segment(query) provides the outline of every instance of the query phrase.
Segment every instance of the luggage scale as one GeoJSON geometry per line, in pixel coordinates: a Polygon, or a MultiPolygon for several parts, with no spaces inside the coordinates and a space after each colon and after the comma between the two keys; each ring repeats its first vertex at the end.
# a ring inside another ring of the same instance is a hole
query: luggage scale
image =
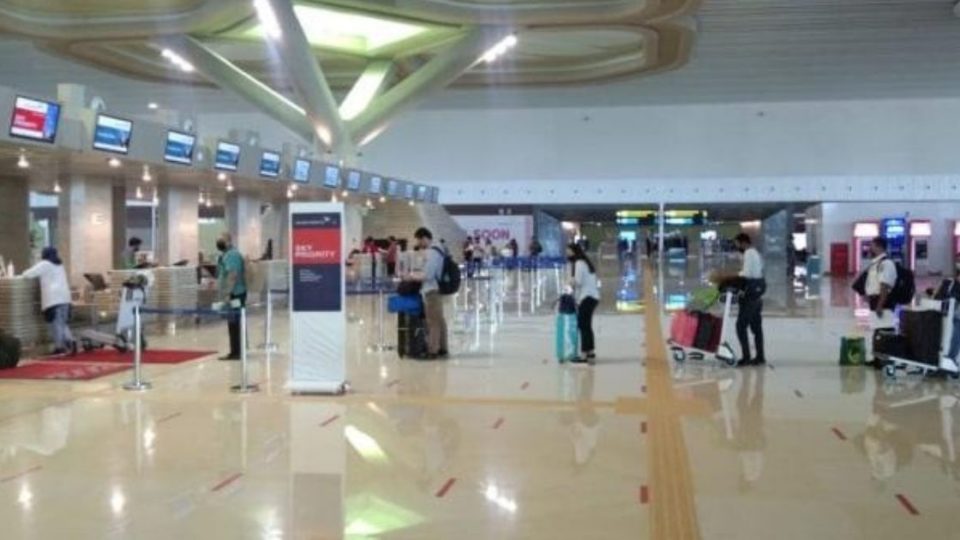
{"type": "MultiPolygon", "coordinates": [[[[898,374],[898,370],[902,370],[909,374],[917,374],[926,375],[940,373],[946,373],[953,379],[960,379],[960,373],[957,369],[955,364],[947,365],[948,359],[941,357],[939,365],[935,366],[919,361],[882,354],[874,354],[876,358],[885,362],[884,371],[885,375],[893,380],[898,374]]],[[[943,326],[940,353],[944,354],[948,351],[952,337],[953,321],[956,309],[955,299],[948,299],[943,302],[947,309],[943,321],[943,326]]]]}
{"type": "Polygon", "coordinates": [[[716,360],[731,367],[737,365],[737,357],[727,337],[728,331],[731,321],[731,316],[734,293],[730,291],[723,292],[724,302],[723,313],[721,319],[721,332],[720,343],[716,351],[708,351],[701,349],[679,345],[671,338],[666,341],[675,362],[681,363],[687,360],[704,360],[708,355],[713,355],[716,360]]]}

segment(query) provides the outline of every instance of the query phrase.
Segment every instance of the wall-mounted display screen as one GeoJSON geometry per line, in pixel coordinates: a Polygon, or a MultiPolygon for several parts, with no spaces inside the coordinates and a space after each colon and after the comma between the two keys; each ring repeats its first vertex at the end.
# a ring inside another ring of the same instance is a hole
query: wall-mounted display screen
{"type": "Polygon", "coordinates": [[[435,187],[431,189],[430,200],[430,202],[436,204],[439,202],[439,188],[435,187]]]}
{"type": "Polygon", "coordinates": [[[53,144],[57,133],[61,108],[58,103],[49,102],[18,96],[15,101],[10,125],[9,134],[14,137],[29,139],[53,144]]]}
{"type": "Polygon", "coordinates": [[[240,146],[229,142],[220,141],[217,145],[215,161],[215,168],[219,170],[230,171],[234,172],[238,170],[240,155],[240,146]]]}
{"type": "Polygon", "coordinates": [[[131,121],[102,114],[96,117],[96,124],[94,134],[93,147],[98,150],[123,154],[129,153],[129,147],[132,134],[133,124],[131,121]]]}
{"type": "Polygon", "coordinates": [[[399,183],[395,180],[388,180],[387,187],[387,193],[389,196],[394,197],[398,195],[399,183]]]}
{"type": "Polygon", "coordinates": [[[417,191],[416,196],[417,200],[422,201],[427,201],[427,195],[428,187],[422,185],[417,187],[417,191]]]}
{"type": "Polygon", "coordinates": [[[379,176],[372,176],[370,180],[370,184],[368,189],[369,193],[376,194],[380,194],[382,189],[382,178],[379,176]]]}
{"type": "Polygon", "coordinates": [[[192,164],[196,139],[193,135],[176,131],[170,130],[167,135],[164,158],[167,162],[189,165],[192,164]]]}
{"type": "Polygon", "coordinates": [[[339,167],[331,165],[327,165],[325,169],[324,182],[324,187],[336,189],[339,188],[341,180],[340,177],[340,171],[339,167]]]}
{"type": "Polygon", "coordinates": [[[414,199],[416,186],[412,184],[406,184],[404,188],[404,198],[412,200],[414,199]]]}
{"type": "Polygon", "coordinates": [[[311,161],[304,159],[296,159],[295,161],[293,178],[294,182],[305,183],[309,182],[311,167],[311,161]]]}
{"type": "Polygon", "coordinates": [[[259,172],[261,176],[271,178],[276,178],[280,175],[281,161],[281,156],[279,153],[271,151],[264,151],[261,157],[260,168],[259,172]]]}
{"type": "Polygon", "coordinates": [[[351,191],[359,191],[361,186],[361,180],[362,176],[360,171],[349,171],[347,177],[347,189],[351,191]]]}

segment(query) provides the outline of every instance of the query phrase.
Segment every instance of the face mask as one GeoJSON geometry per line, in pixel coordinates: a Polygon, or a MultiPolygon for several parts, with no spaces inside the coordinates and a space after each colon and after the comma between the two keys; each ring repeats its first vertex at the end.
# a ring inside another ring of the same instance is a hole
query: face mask
{"type": "Polygon", "coordinates": [[[218,240],[216,244],[217,249],[222,252],[225,252],[227,249],[227,243],[221,240],[218,240]]]}

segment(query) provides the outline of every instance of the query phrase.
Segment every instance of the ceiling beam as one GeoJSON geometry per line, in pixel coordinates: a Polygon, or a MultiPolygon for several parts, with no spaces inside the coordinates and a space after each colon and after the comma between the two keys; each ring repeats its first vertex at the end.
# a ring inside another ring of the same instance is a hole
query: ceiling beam
{"type": "Polygon", "coordinates": [[[314,143],[316,135],[313,125],[303,109],[259,80],[248,74],[194,38],[166,39],[161,43],[180,55],[191,63],[202,74],[225,90],[235,93],[260,110],[306,140],[314,143]]]}
{"type": "Polygon", "coordinates": [[[477,63],[486,51],[511,33],[511,29],[504,27],[478,27],[472,28],[458,41],[440,52],[423,66],[370,104],[361,114],[347,123],[354,143],[360,146],[366,145],[382,133],[393,119],[403,112],[417,105],[434,92],[446,87],[477,63]]]}
{"type": "Polygon", "coordinates": [[[280,51],[280,58],[283,63],[319,139],[334,153],[342,159],[352,159],[354,151],[352,142],[339,112],[337,103],[305,32],[295,12],[292,0],[263,0],[264,4],[271,8],[280,30],[273,37],[266,31],[268,43],[275,43],[280,51]]]}
{"type": "Polygon", "coordinates": [[[379,60],[369,63],[362,74],[358,77],[349,93],[344,99],[340,106],[340,115],[346,121],[353,119],[364,111],[384,90],[396,71],[396,64],[388,60],[379,60]]]}

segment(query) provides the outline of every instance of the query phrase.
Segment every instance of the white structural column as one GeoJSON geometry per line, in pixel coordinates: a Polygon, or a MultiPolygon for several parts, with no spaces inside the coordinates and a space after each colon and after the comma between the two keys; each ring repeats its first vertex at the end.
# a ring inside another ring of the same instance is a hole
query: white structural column
{"type": "Polygon", "coordinates": [[[244,256],[253,259],[258,259],[262,253],[262,243],[261,199],[255,194],[236,191],[229,194],[226,201],[226,217],[228,229],[232,236],[234,244],[244,256]]]}
{"type": "Polygon", "coordinates": [[[178,186],[161,186],[158,194],[159,198],[157,234],[157,257],[160,264],[172,264],[182,260],[188,260],[192,264],[197,262],[199,247],[199,211],[197,202],[199,191],[198,187],[178,186]]]}
{"type": "Polygon", "coordinates": [[[303,109],[255,78],[246,73],[226,59],[190,36],[185,38],[168,40],[163,43],[191,62],[206,77],[221,87],[238,95],[306,140],[313,141],[316,134],[312,123],[303,109]]]}
{"type": "Polygon", "coordinates": [[[287,198],[281,199],[274,199],[269,206],[263,213],[261,221],[262,223],[261,239],[263,251],[267,248],[268,241],[272,241],[273,247],[273,255],[274,259],[288,259],[289,229],[289,203],[287,198]]]}
{"type": "Polygon", "coordinates": [[[113,269],[114,253],[113,197],[114,193],[112,182],[107,179],[75,176],[63,183],[63,192],[60,196],[58,219],[59,240],[61,256],[67,265],[72,284],[83,283],[83,273],[106,273],[113,269]]]}
{"type": "MultiPolygon", "coordinates": [[[[111,198],[112,216],[111,222],[112,226],[112,260],[114,268],[123,268],[123,253],[129,239],[127,223],[127,195],[125,185],[113,185],[111,198]]],[[[144,239],[149,244],[149,239],[144,239]]]]}
{"type": "Polygon", "coordinates": [[[435,91],[442,89],[454,81],[475,64],[488,49],[509,35],[512,30],[504,27],[475,27],[470,30],[456,43],[439,53],[421,68],[375,100],[360,114],[347,124],[355,143],[362,146],[370,142],[385,129],[391,120],[404,111],[415,106],[435,91]]]}
{"type": "Polygon", "coordinates": [[[0,254],[7,263],[12,262],[17,272],[21,272],[31,263],[30,238],[30,213],[29,180],[24,177],[1,177],[0,182],[0,232],[0,254]]]}
{"type": "Polygon", "coordinates": [[[317,136],[336,154],[342,157],[352,154],[352,143],[338,109],[337,103],[301,24],[295,13],[292,0],[266,0],[272,9],[282,31],[273,40],[281,50],[280,56],[313,125],[317,136]]]}

